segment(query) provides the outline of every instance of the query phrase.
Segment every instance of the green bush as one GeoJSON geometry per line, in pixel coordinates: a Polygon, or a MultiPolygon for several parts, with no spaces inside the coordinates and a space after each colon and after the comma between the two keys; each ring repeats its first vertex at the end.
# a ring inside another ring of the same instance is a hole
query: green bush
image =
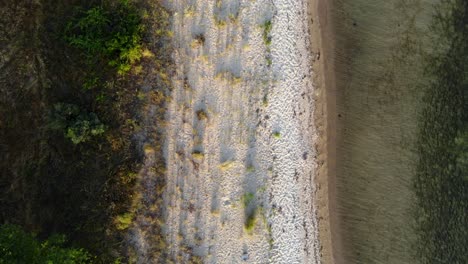
{"type": "Polygon", "coordinates": [[[255,199],[255,194],[248,192],[250,193],[245,193],[242,197],[242,203],[244,208],[245,214],[245,220],[244,225],[245,229],[247,232],[251,232],[255,226],[256,223],[257,207],[253,204],[255,199]]]}
{"type": "Polygon", "coordinates": [[[84,51],[88,58],[92,61],[97,57],[106,60],[110,66],[116,68],[119,74],[125,74],[131,69],[132,65],[140,60],[142,56],[142,35],[144,28],[136,8],[127,1],[121,0],[115,5],[104,5],[91,8],[87,10],[79,10],[76,16],[70,20],[67,24],[65,32],[65,40],[71,45],[84,51]]]}
{"type": "Polygon", "coordinates": [[[280,139],[281,137],[281,133],[277,131],[273,133],[274,138],[276,139],[280,139]]]}
{"type": "Polygon", "coordinates": [[[64,247],[65,240],[63,236],[54,236],[42,242],[37,239],[34,235],[24,232],[20,227],[12,225],[2,225],[0,228],[0,264],[63,264],[61,263],[73,264],[92,263],[92,256],[83,249],[69,248],[64,247]]]}
{"type": "Polygon", "coordinates": [[[256,209],[251,212],[250,212],[246,215],[246,219],[244,225],[245,229],[247,232],[251,232],[255,226],[257,221],[256,217],[257,211],[256,209]]]}
{"type": "Polygon", "coordinates": [[[123,214],[116,217],[115,221],[116,227],[119,230],[123,230],[128,229],[131,225],[135,216],[136,215],[132,212],[128,212],[128,213],[123,214]]]}
{"type": "Polygon", "coordinates": [[[63,131],[65,137],[71,140],[75,144],[89,141],[94,137],[103,134],[105,131],[105,127],[94,113],[85,113],[81,111],[78,106],[71,104],[59,103],[54,105],[53,111],[50,116],[50,121],[49,126],[55,130],[63,131]]]}
{"type": "Polygon", "coordinates": [[[243,207],[245,209],[254,201],[255,195],[253,193],[247,192],[249,193],[245,193],[242,197],[242,201],[243,207]]]}
{"type": "Polygon", "coordinates": [[[271,44],[272,39],[271,36],[272,24],[271,20],[269,20],[264,22],[261,27],[263,28],[263,39],[266,46],[270,46],[271,44]]]}

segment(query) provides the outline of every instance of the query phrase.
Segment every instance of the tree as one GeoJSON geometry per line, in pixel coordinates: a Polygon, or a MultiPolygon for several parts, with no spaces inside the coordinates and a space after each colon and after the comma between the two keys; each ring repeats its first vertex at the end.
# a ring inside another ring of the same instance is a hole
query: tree
{"type": "Polygon", "coordinates": [[[54,105],[53,110],[51,113],[49,127],[55,130],[63,131],[65,137],[70,139],[74,144],[78,144],[89,141],[95,136],[102,135],[105,131],[105,126],[100,121],[96,114],[92,113],[88,113],[80,111],[79,107],[73,104],[58,103],[54,105]]]}
{"type": "Polygon", "coordinates": [[[8,224],[0,226],[0,264],[22,264],[26,263],[31,264],[79,264],[92,263],[93,258],[88,252],[83,249],[71,248],[66,248],[62,245],[66,242],[64,236],[58,235],[53,236],[47,240],[41,242],[32,234],[27,233],[17,226],[8,224]]]}

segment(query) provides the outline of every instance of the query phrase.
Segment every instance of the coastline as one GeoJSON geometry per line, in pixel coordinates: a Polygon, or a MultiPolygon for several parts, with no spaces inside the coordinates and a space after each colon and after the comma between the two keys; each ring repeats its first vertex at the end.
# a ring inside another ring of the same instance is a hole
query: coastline
{"type": "Polygon", "coordinates": [[[319,154],[317,158],[318,169],[315,180],[317,188],[315,198],[317,202],[319,225],[319,234],[321,261],[324,263],[344,263],[341,254],[341,240],[339,230],[339,221],[337,213],[336,196],[336,146],[337,135],[336,104],[337,97],[335,75],[334,53],[335,48],[333,18],[330,13],[332,2],[324,0],[310,0],[308,13],[310,18],[309,23],[311,49],[311,53],[315,54],[313,61],[314,83],[317,87],[314,97],[316,108],[314,115],[314,121],[316,125],[319,137],[316,143],[316,150],[319,154]]]}

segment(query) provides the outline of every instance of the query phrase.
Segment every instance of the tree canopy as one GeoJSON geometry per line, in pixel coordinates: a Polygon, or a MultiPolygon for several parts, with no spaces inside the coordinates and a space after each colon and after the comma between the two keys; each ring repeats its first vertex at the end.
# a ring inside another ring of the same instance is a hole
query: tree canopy
{"type": "Polygon", "coordinates": [[[55,235],[44,241],[40,241],[32,234],[27,233],[17,226],[8,224],[0,226],[0,264],[26,264],[81,264],[92,263],[93,258],[88,252],[83,249],[71,248],[64,247],[65,237],[60,235],[55,235]]]}

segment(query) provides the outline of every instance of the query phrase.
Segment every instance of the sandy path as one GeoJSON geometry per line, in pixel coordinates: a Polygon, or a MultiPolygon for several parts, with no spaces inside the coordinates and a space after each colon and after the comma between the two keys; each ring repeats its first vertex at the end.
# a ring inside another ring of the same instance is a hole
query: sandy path
{"type": "Polygon", "coordinates": [[[314,177],[317,165],[314,144],[317,138],[313,115],[314,107],[314,93],[307,15],[308,1],[273,0],[245,1],[174,0],[167,4],[174,15],[173,25],[175,52],[174,57],[177,73],[173,78],[174,88],[169,106],[165,156],[168,164],[165,203],[167,217],[165,227],[170,254],[179,263],[188,262],[192,252],[208,263],[319,263],[319,250],[317,220],[314,202],[314,177]],[[245,230],[246,216],[255,214],[255,221],[252,231],[245,230]],[[269,31],[265,25],[271,20],[271,43],[263,36],[269,31]],[[250,202],[245,206],[243,197],[249,197],[250,202]]]}

